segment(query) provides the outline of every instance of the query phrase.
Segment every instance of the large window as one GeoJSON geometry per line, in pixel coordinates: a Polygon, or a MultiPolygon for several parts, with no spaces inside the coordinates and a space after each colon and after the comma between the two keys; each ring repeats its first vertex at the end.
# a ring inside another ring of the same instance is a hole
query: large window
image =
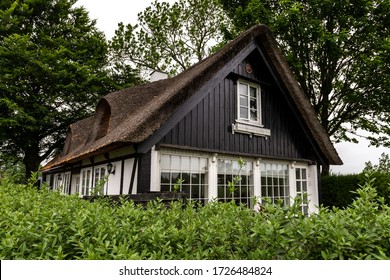
{"type": "Polygon", "coordinates": [[[308,194],[312,194],[316,191],[310,188],[309,171],[307,164],[294,162],[265,160],[250,158],[241,159],[237,156],[210,154],[176,150],[167,148],[160,151],[160,191],[181,191],[189,194],[189,199],[201,201],[204,205],[210,199],[216,199],[221,202],[228,202],[233,201],[237,204],[245,204],[250,208],[257,207],[255,203],[259,197],[262,204],[268,201],[272,203],[281,203],[287,206],[291,204],[295,196],[301,197],[302,201],[301,205],[303,213],[307,214],[309,209],[308,194]]]}
{"type": "Polygon", "coordinates": [[[289,164],[273,163],[261,163],[261,198],[269,198],[275,203],[279,202],[277,201],[281,199],[284,205],[290,205],[290,197],[289,174],[289,164]]]}
{"type": "Polygon", "coordinates": [[[161,191],[181,191],[187,193],[190,199],[199,201],[205,203],[207,196],[207,181],[206,177],[207,169],[207,158],[198,156],[167,154],[162,153],[160,161],[161,171],[161,191]]]}
{"type": "Polygon", "coordinates": [[[252,161],[244,161],[244,165],[240,166],[239,160],[225,159],[218,159],[218,199],[223,202],[234,200],[237,204],[241,203],[246,204],[249,208],[253,205],[254,194],[254,190],[252,174],[252,161]],[[230,184],[235,181],[235,177],[237,177],[235,184],[230,184]]]}
{"type": "Polygon", "coordinates": [[[258,125],[261,125],[260,102],[260,89],[259,85],[253,83],[245,82],[239,79],[238,84],[238,120],[240,121],[258,125]]]}

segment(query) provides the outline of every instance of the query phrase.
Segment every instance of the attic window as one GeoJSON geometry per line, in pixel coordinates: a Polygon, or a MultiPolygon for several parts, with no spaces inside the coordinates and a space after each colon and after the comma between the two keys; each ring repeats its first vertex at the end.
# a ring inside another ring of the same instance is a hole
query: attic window
{"type": "Polygon", "coordinates": [[[261,90],[260,85],[255,83],[243,80],[237,80],[237,117],[236,122],[233,126],[233,133],[236,132],[248,134],[252,135],[265,136],[270,136],[270,130],[263,127],[261,116],[261,90]]]}
{"type": "Polygon", "coordinates": [[[237,84],[238,88],[238,120],[241,121],[251,123],[258,125],[261,125],[260,104],[260,86],[256,84],[242,81],[243,80],[239,80],[237,84]]]}

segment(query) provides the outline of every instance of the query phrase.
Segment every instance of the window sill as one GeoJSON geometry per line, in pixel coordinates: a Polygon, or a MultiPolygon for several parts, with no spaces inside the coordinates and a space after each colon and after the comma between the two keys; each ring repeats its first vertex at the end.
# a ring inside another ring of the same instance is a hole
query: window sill
{"type": "Polygon", "coordinates": [[[271,134],[270,129],[267,129],[262,127],[258,125],[254,125],[249,123],[245,123],[237,122],[234,124],[232,124],[232,133],[240,133],[258,136],[265,137],[269,137],[271,134]]]}

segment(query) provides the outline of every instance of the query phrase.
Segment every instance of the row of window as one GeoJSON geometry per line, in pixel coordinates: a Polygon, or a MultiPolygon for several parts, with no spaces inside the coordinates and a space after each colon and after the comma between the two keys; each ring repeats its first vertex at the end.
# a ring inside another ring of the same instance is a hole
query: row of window
{"type": "MultiPolygon", "coordinates": [[[[239,160],[241,159],[223,158],[214,159],[206,155],[198,155],[176,154],[171,151],[161,151],[160,158],[160,191],[181,191],[187,193],[190,199],[200,201],[203,205],[209,200],[210,176],[209,163],[215,161],[216,167],[216,193],[218,200],[226,202],[233,200],[238,204],[242,203],[253,208],[255,196],[260,196],[263,204],[267,198],[275,203],[280,200],[285,205],[289,205],[291,196],[300,196],[303,202],[301,206],[304,213],[308,213],[308,203],[307,199],[308,189],[308,171],[306,166],[294,167],[293,172],[289,163],[263,162],[258,163],[251,159],[239,160]],[[255,172],[255,165],[259,165],[259,172],[255,172]],[[255,186],[256,178],[259,186],[255,186]],[[256,192],[254,187],[259,188],[256,192]]],[[[107,184],[104,180],[107,173],[106,166],[97,166],[99,167],[82,169],[80,174],[75,174],[73,179],[70,172],[55,175],[53,187],[56,190],[60,189],[64,193],[70,193],[70,186],[72,182],[72,193],[78,193],[82,196],[87,196],[95,193],[108,194],[107,184]],[[99,185],[100,190],[96,189],[99,185]]]]}
{"type": "MultiPolygon", "coordinates": [[[[192,200],[197,200],[204,203],[209,199],[208,195],[209,191],[208,176],[210,170],[208,170],[208,163],[211,159],[206,156],[179,155],[162,152],[160,158],[161,182],[161,191],[170,191],[179,190],[187,193],[192,200]]],[[[267,198],[274,202],[281,200],[284,205],[290,205],[290,197],[294,194],[299,196],[303,199],[302,210],[306,214],[308,211],[307,195],[308,191],[308,177],[307,166],[295,167],[295,176],[291,176],[290,165],[286,163],[261,162],[259,175],[260,181],[259,191],[264,203],[267,198]]],[[[254,166],[255,162],[251,159],[243,161],[237,159],[219,158],[217,162],[217,198],[221,201],[229,201],[233,200],[237,203],[243,203],[250,207],[254,207],[255,189],[255,181],[254,166]]]]}

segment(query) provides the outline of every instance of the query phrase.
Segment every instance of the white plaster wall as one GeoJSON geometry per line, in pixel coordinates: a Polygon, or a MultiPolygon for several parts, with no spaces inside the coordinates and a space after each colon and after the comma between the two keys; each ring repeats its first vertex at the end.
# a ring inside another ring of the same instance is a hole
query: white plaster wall
{"type": "Polygon", "coordinates": [[[309,165],[308,168],[309,181],[308,185],[308,189],[309,197],[308,196],[309,202],[309,213],[318,213],[319,200],[318,183],[317,165],[309,165]]]}
{"type": "Polygon", "coordinates": [[[121,170],[121,165],[122,165],[121,161],[115,161],[117,162],[112,162],[115,173],[113,174],[109,174],[107,183],[108,185],[107,192],[104,194],[109,195],[118,195],[120,194],[120,190],[121,170]]]}
{"type": "MultiPolygon", "coordinates": [[[[135,162],[135,158],[131,158],[124,161],[124,171],[123,190],[123,194],[128,194],[130,184],[132,175],[134,162],[135,162]]],[[[137,169],[135,174],[134,185],[132,194],[136,194],[137,188],[137,177],[138,169],[137,169]]]]}

